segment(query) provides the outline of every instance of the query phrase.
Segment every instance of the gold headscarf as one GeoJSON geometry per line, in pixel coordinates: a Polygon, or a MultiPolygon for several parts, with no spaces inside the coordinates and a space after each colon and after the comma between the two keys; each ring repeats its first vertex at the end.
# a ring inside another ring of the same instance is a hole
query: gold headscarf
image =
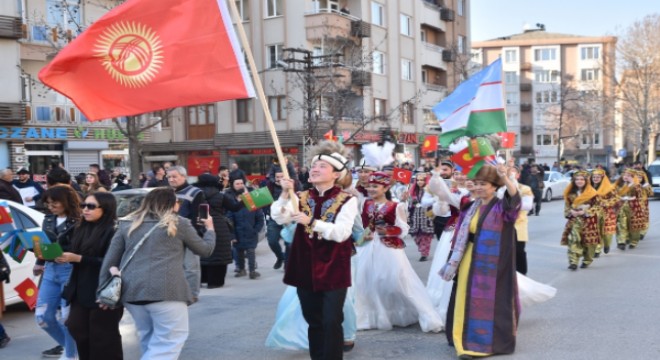
{"type": "Polygon", "coordinates": [[[628,192],[630,187],[629,187],[628,183],[624,182],[623,179],[623,175],[627,173],[631,175],[632,177],[632,181],[633,185],[637,185],[639,184],[639,180],[637,177],[637,170],[631,169],[633,168],[627,168],[622,174],[621,178],[617,181],[617,185],[621,187],[618,188],[618,194],[622,196],[625,196],[628,192]]]}
{"type": "Polygon", "coordinates": [[[575,207],[585,203],[589,201],[594,197],[598,195],[598,192],[592,187],[588,171],[580,170],[574,173],[572,177],[573,178],[571,182],[567,187],[564,192],[564,197],[565,201],[568,201],[568,197],[571,192],[573,188],[575,178],[579,176],[584,177],[585,181],[585,186],[581,194],[576,197],[572,204],[573,207],[575,207]]]}
{"type": "Polygon", "coordinates": [[[616,186],[612,184],[611,183],[605,171],[601,169],[594,169],[592,172],[592,176],[595,175],[600,175],[603,177],[599,186],[597,190],[597,194],[602,197],[606,196],[608,194],[616,189],[616,186]]]}

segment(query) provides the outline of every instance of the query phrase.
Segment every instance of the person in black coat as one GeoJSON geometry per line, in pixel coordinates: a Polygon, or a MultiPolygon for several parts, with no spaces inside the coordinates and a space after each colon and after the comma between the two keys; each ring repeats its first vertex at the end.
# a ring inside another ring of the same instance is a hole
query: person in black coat
{"type": "Polygon", "coordinates": [[[98,192],[92,195],[87,196],[82,204],[82,219],[72,237],[70,250],[54,260],[58,263],[73,263],[73,269],[69,280],[63,291],[62,296],[70,306],[70,311],[66,326],[76,343],[80,360],[91,360],[102,359],[112,360],[123,359],[122,341],[118,326],[123,314],[123,308],[110,309],[102,310],[96,302],[96,289],[98,288],[100,271],[103,260],[115,232],[117,202],[111,193],[98,192]]]}
{"type": "MultiPolygon", "coordinates": [[[[249,275],[250,279],[257,279],[260,275],[256,270],[256,259],[255,250],[258,244],[259,237],[259,233],[264,227],[265,222],[263,210],[259,209],[255,211],[249,211],[246,207],[242,207],[239,211],[231,211],[227,213],[228,218],[233,221],[234,227],[234,238],[233,245],[236,252],[236,263],[237,271],[235,277],[246,276],[245,263],[245,259],[247,256],[248,262],[249,275]]],[[[243,179],[239,178],[235,178],[230,181],[230,189],[227,190],[226,195],[235,198],[247,191],[248,192],[253,189],[245,187],[243,179]]]]}
{"type": "Polygon", "coordinates": [[[213,254],[208,257],[200,259],[202,275],[201,283],[206,283],[209,289],[221,287],[224,285],[227,268],[227,265],[232,263],[231,241],[233,237],[228,225],[228,220],[225,215],[226,211],[237,211],[244,207],[242,203],[238,202],[236,198],[228,196],[220,191],[220,187],[219,178],[210,174],[203,174],[198,177],[198,182],[194,185],[201,189],[209,206],[209,212],[213,220],[216,236],[216,245],[213,254]]]}

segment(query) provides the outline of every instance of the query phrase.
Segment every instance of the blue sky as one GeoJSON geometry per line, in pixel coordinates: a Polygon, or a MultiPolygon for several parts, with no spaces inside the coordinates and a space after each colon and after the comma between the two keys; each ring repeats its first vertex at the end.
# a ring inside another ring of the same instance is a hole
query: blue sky
{"type": "Polygon", "coordinates": [[[533,26],[537,23],[544,24],[548,32],[561,33],[588,36],[618,35],[630,24],[648,14],[660,13],[660,0],[627,0],[623,1],[605,0],[470,0],[471,8],[471,41],[481,41],[522,32],[525,22],[533,26]]]}

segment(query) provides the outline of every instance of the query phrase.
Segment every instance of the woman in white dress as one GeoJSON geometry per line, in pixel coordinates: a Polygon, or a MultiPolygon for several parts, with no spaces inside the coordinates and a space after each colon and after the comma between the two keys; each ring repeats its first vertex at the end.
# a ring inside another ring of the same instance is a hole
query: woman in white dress
{"type": "Polygon", "coordinates": [[[386,200],[385,194],[390,186],[391,176],[381,172],[376,172],[370,177],[368,191],[370,199],[366,200],[362,213],[362,219],[365,230],[364,243],[358,250],[358,261],[355,290],[357,325],[359,330],[372,329],[389,330],[396,326],[406,327],[418,322],[424,332],[438,332],[443,330],[443,321],[435,310],[421,280],[412,267],[403,249],[405,245],[402,238],[406,236],[409,228],[405,214],[405,205],[386,200]]]}

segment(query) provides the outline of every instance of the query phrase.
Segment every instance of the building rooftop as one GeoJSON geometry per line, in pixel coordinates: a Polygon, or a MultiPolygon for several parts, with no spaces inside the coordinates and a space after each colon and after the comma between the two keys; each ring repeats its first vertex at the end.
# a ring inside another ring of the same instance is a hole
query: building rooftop
{"type": "Polygon", "coordinates": [[[531,30],[526,30],[522,33],[499,37],[488,40],[474,42],[472,45],[473,48],[486,47],[511,46],[512,45],[547,44],[552,43],[556,44],[561,43],[575,43],[598,42],[615,42],[617,37],[607,36],[598,37],[548,32],[541,29],[529,29],[531,30]]]}

